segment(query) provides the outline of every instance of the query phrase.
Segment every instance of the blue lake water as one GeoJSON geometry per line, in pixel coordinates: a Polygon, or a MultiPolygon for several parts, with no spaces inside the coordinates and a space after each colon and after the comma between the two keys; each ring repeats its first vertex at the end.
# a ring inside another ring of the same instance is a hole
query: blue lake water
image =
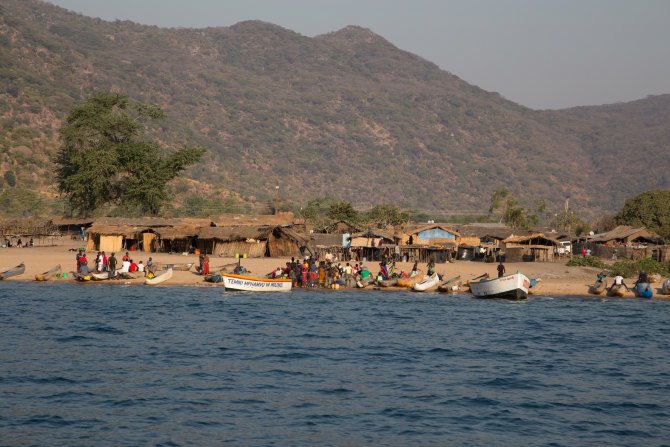
{"type": "Polygon", "coordinates": [[[368,292],[294,292],[287,294],[222,293],[220,288],[162,288],[52,284],[0,283],[0,446],[431,446],[670,446],[670,301],[534,297],[523,303],[434,294],[368,292]]]}

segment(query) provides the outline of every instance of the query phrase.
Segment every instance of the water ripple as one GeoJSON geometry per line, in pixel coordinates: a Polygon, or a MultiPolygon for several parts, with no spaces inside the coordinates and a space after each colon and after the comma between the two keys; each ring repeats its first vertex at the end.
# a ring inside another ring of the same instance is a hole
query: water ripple
{"type": "Polygon", "coordinates": [[[379,446],[492,445],[575,446],[662,446],[670,439],[670,330],[667,323],[670,301],[657,301],[538,297],[523,303],[478,300],[458,295],[342,291],[338,293],[299,291],[281,296],[223,293],[217,288],[184,288],[100,287],[95,289],[62,284],[40,285],[0,283],[0,445],[185,446],[189,445],[308,446],[374,445],[379,446]]]}

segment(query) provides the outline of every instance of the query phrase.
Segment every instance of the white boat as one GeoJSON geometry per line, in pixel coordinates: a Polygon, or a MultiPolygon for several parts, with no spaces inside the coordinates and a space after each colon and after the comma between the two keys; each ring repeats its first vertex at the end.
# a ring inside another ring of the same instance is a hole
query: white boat
{"type": "Polygon", "coordinates": [[[516,273],[498,278],[490,279],[483,279],[479,281],[470,283],[470,288],[473,295],[480,298],[501,298],[514,299],[518,300],[527,298],[530,285],[530,279],[521,273],[516,273]]]}
{"type": "Polygon", "coordinates": [[[418,291],[425,291],[437,287],[440,282],[439,274],[435,273],[432,275],[428,276],[419,282],[414,285],[413,290],[418,291]]]}
{"type": "Polygon", "coordinates": [[[167,270],[160,273],[154,277],[145,279],[144,285],[155,285],[160,284],[170,279],[173,275],[173,271],[170,267],[167,270]]]}
{"type": "Polygon", "coordinates": [[[221,275],[225,289],[232,290],[262,292],[286,292],[292,289],[292,279],[264,278],[224,273],[222,271],[221,275]]]}

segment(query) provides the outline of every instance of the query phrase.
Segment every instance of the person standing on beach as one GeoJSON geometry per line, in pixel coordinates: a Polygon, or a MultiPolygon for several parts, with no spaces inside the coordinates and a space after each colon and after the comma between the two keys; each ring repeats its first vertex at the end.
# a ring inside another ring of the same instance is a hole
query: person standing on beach
{"type": "Polygon", "coordinates": [[[209,258],[206,254],[203,254],[202,263],[202,275],[208,275],[209,273],[209,258]]]}
{"type": "Polygon", "coordinates": [[[505,272],[505,267],[503,263],[502,259],[501,259],[498,266],[497,265],[498,278],[500,278],[504,276],[505,272]]]}
{"type": "Polygon", "coordinates": [[[108,259],[108,265],[110,279],[116,276],[116,272],[117,260],[115,257],[115,253],[112,253],[110,257],[108,259]]]}

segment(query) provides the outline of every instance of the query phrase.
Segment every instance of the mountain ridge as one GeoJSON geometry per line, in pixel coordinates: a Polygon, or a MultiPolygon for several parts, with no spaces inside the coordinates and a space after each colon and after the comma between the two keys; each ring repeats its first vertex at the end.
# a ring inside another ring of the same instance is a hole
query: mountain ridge
{"type": "Polygon", "coordinates": [[[429,211],[486,210],[491,193],[503,185],[529,205],[539,198],[557,206],[568,196],[583,210],[613,210],[625,199],[646,189],[670,187],[666,171],[669,165],[670,95],[646,98],[630,103],[546,111],[533,110],[472,85],[427,60],[400,49],[370,30],[355,25],[311,38],[263,21],[246,21],[227,27],[193,28],[161,28],[124,21],[111,22],[82,16],[43,2],[8,0],[0,15],[0,68],[3,127],[3,164],[20,172],[19,183],[49,185],[49,163],[39,156],[52,154],[57,146],[56,129],[71,107],[98,89],[116,90],[140,101],[162,105],[169,119],[149,130],[169,148],[198,144],[210,149],[204,162],[187,172],[189,176],[216,189],[242,194],[252,200],[270,199],[279,183],[283,199],[296,205],[316,196],[333,195],[362,207],[376,203],[390,203],[429,211]],[[633,161],[653,157],[640,168],[633,161]],[[16,147],[28,148],[30,155],[20,154],[16,147]],[[20,166],[32,157],[29,170],[20,166]],[[622,159],[626,169],[614,163],[622,159]]]}

